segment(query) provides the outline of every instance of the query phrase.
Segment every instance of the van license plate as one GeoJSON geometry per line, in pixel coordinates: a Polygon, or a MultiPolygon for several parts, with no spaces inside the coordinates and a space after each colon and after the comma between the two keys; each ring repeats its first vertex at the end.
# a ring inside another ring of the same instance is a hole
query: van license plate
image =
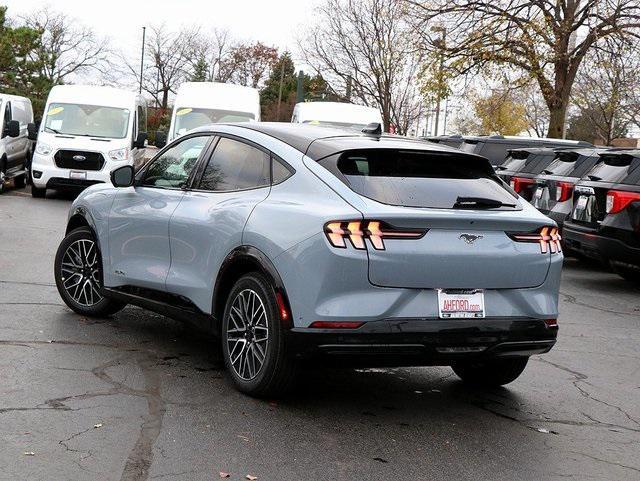
{"type": "Polygon", "coordinates": [[[442,289],[438,289],[439,315],[440,318],[485,318],[484,301],[484,294],[482,290],[451,290],[447,291],[442,289]]]}
{"type": "Polygon", "coordinates": [[[69,176],[70,179],[86,179],[86,172],[76,171],[70,171],[69,176]]]}

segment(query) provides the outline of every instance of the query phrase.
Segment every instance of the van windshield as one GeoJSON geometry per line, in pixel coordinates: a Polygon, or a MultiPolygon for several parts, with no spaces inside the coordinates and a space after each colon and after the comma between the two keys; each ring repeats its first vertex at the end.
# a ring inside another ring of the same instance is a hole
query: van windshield
{"type": "Polygon", "coordinates": [[[176,135],[183,135],[188,131],[202,126],[215,123],[232,122],[247,122],[255,120],[255,116],[253,113],[236,111],[213,109],[193,108],[181,107],[176,109],[175,120],[175,126],[174,131],[176,135]]]}
{"type": "Polygon", "coordinates": [[[130,113],[129,109],[93,105],[60,103],[51,103],[46,113],[44,130],[60,134],[106,138],[121,139],[127,137],[130,113]]]}

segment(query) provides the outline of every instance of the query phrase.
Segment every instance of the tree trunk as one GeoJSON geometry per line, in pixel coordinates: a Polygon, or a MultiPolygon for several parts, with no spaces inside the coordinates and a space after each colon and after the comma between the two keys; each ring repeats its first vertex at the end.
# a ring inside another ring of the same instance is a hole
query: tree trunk
{"type": "Polygon", "coordinates": [[[554,138],[559,139],[563,138],[563,136],[566,118],[567,108],[568,107],[567,102],[558,102],[558,104],[549,107],[550,113],[550,118],[548,130],[547,135],[548,138],[554,138]]]}

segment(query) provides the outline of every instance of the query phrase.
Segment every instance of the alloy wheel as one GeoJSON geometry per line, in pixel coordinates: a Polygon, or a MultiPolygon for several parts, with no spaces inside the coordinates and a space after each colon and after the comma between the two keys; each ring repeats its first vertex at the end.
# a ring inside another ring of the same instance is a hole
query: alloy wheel
{"type": "Polygon", "coordinates": [[[103,297],[100,293],[100,278],[98,252],[94,241],[87,239],[80,239],[70,244],[63,255],[61,267],[62,279],[62,287],[75,302],[83,306],[92,306],[101,301],[103,297]]]}
{"type": "Polygon", "coordinates": [[[251,380],[256,377],[265,363],[268,346],[268,321],[266,308],[260,296],[253,289],[244,289],[234,298],[229,314],[229,320],[227,328],[227,342],[229,357],[229,362],[236,374],[243,380],[251,380]]]}

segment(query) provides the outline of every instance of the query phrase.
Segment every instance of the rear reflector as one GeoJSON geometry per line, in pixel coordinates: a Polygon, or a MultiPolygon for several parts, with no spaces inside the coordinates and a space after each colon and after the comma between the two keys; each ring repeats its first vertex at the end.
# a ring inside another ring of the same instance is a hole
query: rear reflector
{"type": "Polygon", "coordinates": [[[561,237],[556,227],[542,227],[538,232],[526,233],[507,233],[507,235],[516,241],[523,242],[538,243],[540,246],[541,253],[546,254],[547,252],[556,253],[561,252],[561,245],[560,243],[561,237]]]}
{"type": "Polygon", "coordinates": [[[290,317],[290,316],[282,295],[279,291],[276,294],[276,298],[279,314],[282,321],[288,321],[290,317]]]}
{"type": "Polygon", "coordinates": [[[632,192],[620,191],[612,190],[607,193],[606,202],[606,212],[609,214],[614,214],[619,212],[627,208],[629,204],[636,201],[640,201],[640,193],[632,192]]]}
{"type": "Polygon", "coordinates": [[[309,326],[310,328],[325,329],[356,329],[362,326],[365,323],[361,321],[315,321],[309,326]]]}
{"type": "Polygon", "coordinates": [[[544,320],[546,327],[558,327],[558,324],[556,319],[546,319],[544,320]]]}

